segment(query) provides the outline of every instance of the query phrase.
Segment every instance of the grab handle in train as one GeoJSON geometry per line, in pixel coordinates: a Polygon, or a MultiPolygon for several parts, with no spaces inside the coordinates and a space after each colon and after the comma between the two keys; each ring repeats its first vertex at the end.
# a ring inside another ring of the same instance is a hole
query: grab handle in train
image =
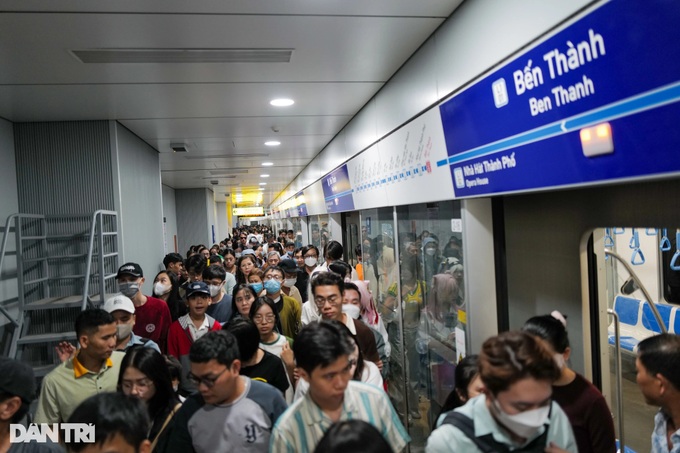
{"type": "Polygon", "coordinates": [[[671,249],[671,244],[668,238],[667,231],[665,227],[662,231],[662,238],[660,242],[660,250],[663,251],[670,251],[671,249]]]}
{"type": "Polygon", "coordinates": [[[677,271],[680,270],[680,265],[676,263],[678,259],[680,256],[680,231],[679,231],[677,232],[676,233],[676,251],[671,260],[670,266],[671,270],[677,271]]]}
{"type": "Polygon", "coordinates": [[[645,259],[643,254],[640,248],[639,247],[635,249],[634,248],[631,258],[631,264],[636,265],[641,265],[645,263],[645,259]]]}
{"type": "Polygon", "coordinates": [[[623,395],[622,380],[621,357],[620,334],[620,322],[618,314],[612,309],[607,310],[608,315],[613,317],[614,321],[615,348],[616,366],[617,397],[616,400],[617,420],[619,427],[619,435],[620,451],[625,452],[624,428],[623,411],[623,395]]]}
{"type": "Polygon", "coordinates": [[[647,236],[654,236],[658,234],[658,229],[656,228],[646,228],[646,232],[645,230],[647,236]]]}
{"type": "Polygon", "coordinates": [[[614,227],[613,229],[613,233],[616,235],[622,234],[625,233],[625,228],[621,227],[614,227]]]}
{"type": "Polygon", "coordinates": [[[634,249],[638,249],[640,248],[639,239],[639,235],[637,229],[633,228],[632,230],[632,234],[631,238],[629,242],[629,248],[634,249]]]}
{"type": "Polygon", "coordinates": [[[604,247],[608,248],[612,248],[615,246],[613,238],[611,234],[611,229],[609,228],[605,228],[604,247]]]}

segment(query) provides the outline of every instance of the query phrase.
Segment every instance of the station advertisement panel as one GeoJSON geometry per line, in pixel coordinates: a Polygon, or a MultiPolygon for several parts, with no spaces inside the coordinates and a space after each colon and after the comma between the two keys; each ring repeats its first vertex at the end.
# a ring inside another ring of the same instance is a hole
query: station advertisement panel
{"type": "Polygon", "coordinates": [[[680,172],[677,150],[680,145],[680,131],[676,119],[680,117],[680,2],[659,0],[616,0],[602,3],[540,41],[496,71],[439,105],[449,157],[437,161],[437,167],[449,167],[457,197],[478,196],[564,186],[586,185],[650,175],[668,175],[680,172]]]}
{"type": "Polygon", "coordinates": [[[322,178],[325,205],[327,213],[333,213],[354,210],[354,205],[351,185],[346,163],[322,178]]]}

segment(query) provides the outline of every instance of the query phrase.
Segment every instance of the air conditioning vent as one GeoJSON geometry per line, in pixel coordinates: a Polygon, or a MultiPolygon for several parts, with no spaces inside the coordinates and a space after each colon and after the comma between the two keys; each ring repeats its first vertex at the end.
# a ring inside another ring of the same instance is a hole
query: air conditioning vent
{"type": "Polygon", "coordinates": [[[185,144],[180,144],[182,143],[178,144],[172,144],[170,145],[171,149],[175,152],[183,153],[187,153],[189,151],[188,150],[185,144]]]}
{"type": "Polygon", "coordinates": [[[246,158],[265,157],[269,157],[269,153],[232,153],[226,154],[201,155],[186,156],[185,159],[191,160],[204,159],[223,159],[246,158]]]}
{"type": "Polygon", "coordinates": [[[279,49],[273,48],[267,48],[261,49],[249,48],[193,49],[189,48],[185,49],[122,49],[113,48],[109,49],[89,49],[71,50],[72,54],[83,63],[224,63],[289,63],[294,49],[286,48],[279,49]]]}

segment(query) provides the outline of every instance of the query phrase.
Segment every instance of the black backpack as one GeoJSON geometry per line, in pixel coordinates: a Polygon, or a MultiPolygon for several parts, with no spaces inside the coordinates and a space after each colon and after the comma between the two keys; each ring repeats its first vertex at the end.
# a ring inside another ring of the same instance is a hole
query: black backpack
{"type": "Polygon", "coordinates": [[[487,453],[543,453],[547,444],[548,425],[545,425],[545,430],[541,435],[523,447],[518,449],[510,450],[508,446],[499,442],[494,439],[492,434],[488,434],[480,437],[475,437],[474,420],[459,412],[451,411],[446,416],[441,424],[449,424],[455,426],[479,448],[482,452],[487,453]]]}

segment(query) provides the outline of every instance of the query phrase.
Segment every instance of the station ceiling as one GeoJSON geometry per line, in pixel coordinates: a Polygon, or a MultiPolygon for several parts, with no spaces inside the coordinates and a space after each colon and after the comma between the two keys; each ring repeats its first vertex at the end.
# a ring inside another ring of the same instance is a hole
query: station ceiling
{"type": "Polygon", "coordinates": [[[248,200],[269,204],[324,147],[437,28],[463,0],[338,0],[198,1],[172,0],[96,2],[85,0],[12,0],[0,2],[0,117],[15,122],[117,120],[159,152],[163,183],[173,189],[212,187],[218,200],[240,193],[248,200]],[[271,99],[290,98],[295,103],[287,107],[271,106],[271,99]],[[188,152],[174,152],[170,145],[183,145],[188,152]],[[279,146],[265,146],[268,141],[280,142],[279,146]]]}

